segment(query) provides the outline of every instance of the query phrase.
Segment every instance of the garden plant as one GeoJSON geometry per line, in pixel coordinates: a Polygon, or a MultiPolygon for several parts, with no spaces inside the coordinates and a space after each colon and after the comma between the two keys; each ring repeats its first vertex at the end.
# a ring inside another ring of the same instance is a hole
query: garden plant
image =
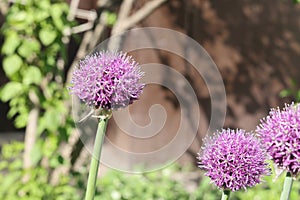
{"type": "MultiPolygon", "coordinates": [[[[104,199],[109,200],[205,200],[224,199],[240,200],[265,199],[296,200],[300,199],[300,185],[299,181],[300,165],[300,103],[300,92],[296,88],[283,90],[280,95],[284,97],[294,94],[296,102],[286,102],[284,108],[272,108],[267,116],[260,121],[255,130],[232,129],[226,127],[204,137],[202,147],[198,152],[197,163],[190,162],[184,165],[171,164],[159,170],[137,174],[129,174],[111,169],[104,173],[98,172],[106,129],[113,112],[125,109],[136,101],[142,101],[141,97],[146,86],[141,79],[146,75],[136,61],[138,57],[131,56],[130,52],[119,51],[120,41],[116,40],[112,49],[109,45],[101,49],[95,48],[97,42],[94,37],[89,44],[85,44],[86,38],[76,32],[77,22],[72,17],[70,6],[64,0],[17,0],[12,2],[4,1],[9,5],[1,31],[3,42],[1,49],[3,71],[8,81],[0,90],[0,99],[9,105],[8,117],[13,120],[16,127],[24,132],[24,142],[12,142],[1,146],[0,163],[0,200],[82,200],[104,199]],[[71,95],[93,111],[86,116],[96,121],[98,126],[93,143],[93,153],[79,159],[85,145],[76,135],[76,124],[72,116],[71,95]],[[72,55],[71,42],[78,45],[79,57],[72,55]],[[76,163],[81,159],[83,163],[76,163]],[[193,179],[189,176],[193,172],[193,179]]],[[[145,9],[138,10],[136,15],[130,15],[131,1],[123,1],[107,1],[103,7],[95,12],[98,17],[92,25],[96,32],[88,32],[87,36],[96,36],[102,39],[129,29],[146,17],[167,0],[153,0],[146,3],[145,9]]]]}

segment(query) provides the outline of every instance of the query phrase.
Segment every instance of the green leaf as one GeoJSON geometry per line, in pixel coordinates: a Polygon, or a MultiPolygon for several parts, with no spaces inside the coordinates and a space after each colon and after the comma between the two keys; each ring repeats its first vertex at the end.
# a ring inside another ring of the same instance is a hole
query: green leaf
{"type": "Polygon", "coordinates": [[[57,37],[57,33],[56,31],[44,28],[45,29],[41,29],[39,33],[39,38],[41,41],[43,45],[47,46],[53,42],[56,38],[57,37]]]}
{"type": "Polygon", "coordinates": [[[20,181],[20,180],[22,176],[22,172],[20,171],[15,171],[11,172],[5,177],[4,182],[1,182],[1,188],[4,192],[6,189],[6,191],[13,186],[11,185],[13,185],[19,181],[20,181]]]}
{"type": "Polygon", "coordinates": [[[25,58],[29,58],[33,53],[38,53],[40,50],[40,43],[38,41],[31,39],[26,39],[28,40],[23,40],[22,45],[18,48],[18,52],[21,56],[25,58]]]}
{"type": "Polygon", "coordinates": [[[281,91],[280,90],[279,96],[282,98],[290,96],[292,93],[291,89],[285,89],[281,91]]]}
{"type": "Polygon", "coordinates": [[[61,113],[56,110],[52,109],[48,109],[45,113],[40,119],[39,121],[38,132],[39,134],[43,132],[44,130],[48,130],[50,132],[56,132],[61,122],[62,118],[61,113]]]}
{"type": "Polygon", "coordinates": [[[15,120],[15,124],[16,128],[24,128],[26,126],[28,119],[28,113],[23,113],[19,115],[18,115],[15,120]]]}
{"type": "Polygon", "coordinates": [[[42,76],[41,72],[39,68],[35,66],[31,66],[27,68],[25,72],[24,70],[23,79],[23,83],[27,85],[34,84],[38,84],[36,85],[40,84],[41,80],[42,80],[42,76]]]}
{"type": "Polygon", "coordinates": [[[105,13],[106,24],[112,26],[116,23],[117,19],[117,17],[116,13],[107,11],[105,13]]]}
{"type": "Polygon", "coordinates": [[[10,55],[14,53],[16,49],[19,45],[21,42],[20,38],[17,34],[16,32],[12,31],[10,31],[7,35],[5,39],[4,43],[2,47],[2,53],[8,55],[10,55]]]}
{"type": "Polygon", "coordinates": [[[47,19],[50,15],[49,12],[46,12],[42,10],[36,10],[35,17],[35,21],[40,22],[46,20],[46,17],[47,19]]]}
{"type": "Polygon", "coordinates": [[[46,142],[45,140],[43,145],[42,152],[43,156],[49,158],[52,156],[53,152],[55,152],[57,150],[59,143],[58,139],[60,139],[55,135],[49,135],[47,138],[46,142]]]}
{"type": "Polygon", "coordinates": [[[21,58],[17,55],[16,54],[9,56],[4,59],[3,63],[3,67],[4,71],[8,77],[10,77],[15,73],[21,68],[22,64],[23,63],[21,58]]]}
{"type": "Polygon", "coordinates": [[[14,12],[14,14],[10,14],[7,18],[7,21],[13,25],[14,25],[18,23],[23,23],[26,19],[28,15],[26,12],[27,11],[17,11],[19,12],[14,12]]]}
{"type": "Polygon", "coordinates": [[[9,166],[9,162],[3,159],[2,161],[1,159],[0,166],[0,170],[4,170],[5,169],[9,166]]]}
{"type": "Polygon", "coordinates": [[[55,25],[59,30],[63,30],[64,26],[62,15],[63,15],[65,7],[63,6],[66,4],[56,3],[58,4],[53,4],[51,8],[51,11],[50,11],[53,21],[55,25]]]}
{"type": "Polygon", "coordinates": [[[31,157],[32,164],[35,165],[40,161],[43,155],[42,154],[42,140],[39,140],[33,147],[33,148],[30,153],[31,157]]]}
{"type": "Polygon", "coordinates": [[[50,1],[38,1],[40,2],[36,5],[40,8],[42,8],[40,9],[44,11],[48,11],[48,10],[51,6],[50,1]]]}
{"type": "Polygon", "coordinates": [[[293,1],[295,4],[300,3],[300,0],[293,0],[293,1]]]}
{"type": "Polygon", "coordinates": [[[50,167],[54,168],[58,168],[57,167],[62,165],[64,162],[64,160],[62,156],[60,155],[55,155],[57,156],[53,156],[50,160],[49,163],[50,167]]]}
{"type": "Polygon", "coordinates": [[[23,88],[21,83],[17,82],[10,82],[5,85],[4,86],[1,91],[1,100],[4,102],[6,102],[13,98],[15,98],[15,97],[20,95],[21,93],[22,95],[23,88]]]}
{"type": "Polygon", "coordinates": [[[298,90],[296,94],[296,97],[295,98],[297,102],[300,102],[300,90],[298,90]]]}
{"type": "Polygon", "coordinates": [[[18,109],[17,107],[11,107],[8,113],[7,112],[7,117],[10,118],[11,118],[17,114],[19,110],[18,109]]]}
{"type": "Polygon", "coordinates": [[[15,30],[19,30],[21,31],[29,28],[28,27],[28,26],[33,24],[34,20],[34,14],[30,13],[30,11],[28,11],[12,9],[13,10],[11,14],[10,12],[7,17],[7,22],[14,27],[15,30]]]}

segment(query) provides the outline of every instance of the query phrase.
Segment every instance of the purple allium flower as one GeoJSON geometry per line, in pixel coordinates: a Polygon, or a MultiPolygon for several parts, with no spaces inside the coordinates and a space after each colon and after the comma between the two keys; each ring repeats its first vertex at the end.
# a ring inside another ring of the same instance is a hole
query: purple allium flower
{"type": "Polygon", "coordinates": [[[224,129],[210,137],[205,137],[202,152],[198,154],[199,164],[200,168],[206,171],[206,176],[210,177],[212,181],[216,184],[219,189],[236,191],[242,188],[251,187],[259,183],[262,176],[270,174],[267,162],[266,164],[267,155],[266,150],[262,146],[259,139],[257,139],[254,135],[243,130],[238,130],[224,129]]]}
{"type": "Polygon", "coordinates": [[[269,112],[269,116],[261,120],[261,124],[257,128],[256,130],[264,143],[275,164],[281,169],[285,169],[293,175],[297,176],[300,171],[300,108],[299,104],[292,103],[291,105],[285,105],[285,108],[281,111],[278,107],[277,109],[273,109],[269,112]]]}
{"type": "Polygon", "coordinates": [[[143,75],[138,64],[129,56],[125,53],[119,52],[103,52],[97,52],[85,57],[84,59],[79,62],[79,66],[74,70],[71,82],[72,86],[69,88],[73,94],[77,95],[80,99],[89,105],[98,108],[106,109],[106,110],[119,108],[121,107],[125,107],[130,104],[135,100],[137,100],[145,85],[138,82],[143,75]]]}

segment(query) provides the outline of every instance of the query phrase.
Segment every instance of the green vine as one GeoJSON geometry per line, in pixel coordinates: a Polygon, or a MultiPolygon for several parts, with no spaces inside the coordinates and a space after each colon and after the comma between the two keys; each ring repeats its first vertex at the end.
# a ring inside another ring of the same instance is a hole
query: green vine
{"type": "Polygon", "coordinates": [[[9,102],[10,109],[7,116],[14,119],[16,128],[25,128],[30,122],[28,117],[31,110],[35,108],[39,109],[39,114],[37,124],[37,139],[33,148],[32,155],[32,161],[34,165],[39,164],[42,158],[46,156],[50,164],[50,167],[55,167],[59,164],[63,163],[62,156],[56,151],[61,143],[67,140],[74,126],[73,121],[70,117],[70,110],[66,103],[69,98],[68,92],[65,86],[65,81],[66,73],[65,64],[67,61],[67,45],[64,41],[68,38],[63,34],[65,30],[71,27],[74,23],[67,20],[69,6],[63,1],[55,0],[28,0],[24,1],[17,1],[11,5],[6,16],[6,20],[1,29],[4,38],[4,42],[1,52],[3,56],[3,69],[9,81],[1,90],[0,94],[2,102],[9,102]]]}

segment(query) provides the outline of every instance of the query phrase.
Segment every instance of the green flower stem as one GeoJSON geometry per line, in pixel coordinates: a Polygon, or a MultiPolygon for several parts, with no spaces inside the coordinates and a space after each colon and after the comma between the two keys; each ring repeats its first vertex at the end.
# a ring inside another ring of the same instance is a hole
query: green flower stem
{"type": "Polygon", "coordinates": [[[280,200],[289,200],[290,198],[291,188],[292,190],[293,179],[290,172],[287,172],[284,183],[283,189],[282,191],[280,200]]]}
{"type": "Polygon", "coordinates": [[[229,199],[230,191],[228,190],[223,190],[222,192],[222,196],[221,200],[228,200],[229,199]]]}
{"type": "Polygon", "coordinates": [[[96,185],[97,178],[99,165],[101,154],[102,146],[106,130],[108,119],[100,119],[99,122],[96,137],[94,145],[94,148],[91,162],[87,185],[86,192],[85,200],[93,200],[94,198],[95,193],[96,185]]]}

